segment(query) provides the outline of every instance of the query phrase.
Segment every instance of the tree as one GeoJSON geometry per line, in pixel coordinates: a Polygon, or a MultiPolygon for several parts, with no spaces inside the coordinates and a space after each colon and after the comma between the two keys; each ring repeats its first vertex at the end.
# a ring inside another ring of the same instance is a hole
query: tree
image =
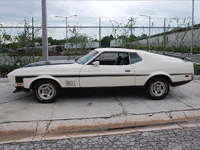
{"type": "Polygon", "coordinates": [[[72,48],[73,47],[75,46],[75,49],[80,48],[86,48],[86,45],[89,41],[89,37],[85,34],[75,34],[75,35],[69,38],[68,39],[68,43],[70,43],[72,48]]]}
{"type": "Polygon", "coordinates": [[[54,42],[53,38],[52,37],[48,37],[48,43],[53,44],[54,42]]]}
{"type": "Polygon", "coordinates": [[[23,48],[23,49],[27,47],[32,41],[31,37],[31,33],[29,33],[29,30],[30,26],[29,26],[27,21],[25,17],[24,24],[24,31],[22,33],[18,33],[18,36],[15,37],[15,42],[16,40],[18,44],[18,48],[23,48]]]}
{"type": "Polygon", "coordinates": [[[111,36],[106,36],[102,38],[101,42],[101,46],[104,47],[110,47],[110,41],[114,39],[113,35],[109,35],[111,36]]]}
{"type": "Polygon", "coordinates": [[[147,37],[147,34],[142,33],[142,35],[140,37],[142,38],[147,37]]]}
{"type": "Polygon", "coordinates": [[[35,39],[35,42],[37,42],[41,44],[42,44],[42,39],[43,38],[39,37],[35,39]]]}

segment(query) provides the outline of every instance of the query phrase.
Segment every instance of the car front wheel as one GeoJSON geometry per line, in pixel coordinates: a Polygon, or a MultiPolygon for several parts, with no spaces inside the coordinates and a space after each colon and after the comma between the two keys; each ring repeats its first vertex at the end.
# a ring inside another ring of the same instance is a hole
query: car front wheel
{"type": "Polygon", "coordinates": [[[169,83],[165,78],[157,77],[159,78],[154,78],[152,79],[147,83],[146,90],[150,98],[156,100],[160,100],[166,97],[169,92],[170,86],[169,87],[169,83]]]}
{"type": "Polygon", "coordinates": [[[36,83],[33,88],[33,93],[36,99],[43,103],[49,103],[53,102],[59,97],[60,93],[60,89],[59,85],[55,82],[50,80],[41,80],[37,82],[36,83]]]}

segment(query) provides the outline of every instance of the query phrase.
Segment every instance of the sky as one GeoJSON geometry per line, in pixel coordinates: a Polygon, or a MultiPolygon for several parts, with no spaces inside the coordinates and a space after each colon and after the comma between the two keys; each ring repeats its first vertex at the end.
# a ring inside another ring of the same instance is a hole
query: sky
{"type": "MultiPolygon", "coordinates": [[[[136,18],[138,23],[142,24],[142,22],[146,22],[148,26],[148,18],[139,15],[146,15],[151,17],[154,22],[158,20],[163,20],[163,18],[171,19],[176,17],[181,19],[191,17],[192,15],[192,0],[158,0],[154,1],[150,0],[142,1],[144,0],[107,1],[105,0],[98,1],[90,0],[86,1],[78,0],[80,1],[54,0],[47,0],[47,20],[49,25],[65,25],[65,21],[63,21],[63,18],[55,18],[55,16],[62,16],[67,17],[73,15],[77,15],[77,18],[70,18],[68,22],[73,24],[75,22],[80,24],[87,25],[93,24],[95,19],[98,20],[99,17],[102,17],[102,23],[104,18],[113,18],[119,20],[122,18],[129,18],[131,17],[136,18]]],[[[8,25],[12,24],[16,24],[23,20],[25,17],[29,18],[33,17],[41,24],[41,10],[41,0],[0,0],[0,22],[4,24],[7,23],[8,25]]],[[[195,19],[195,23],[200,23],[200,0],[195,0],[195,13],[194,17],[195,19]]],[[[98,22],[94,25],[98,25],[98,22]]]]}
{"type": "MultiPolygon", "coordinates": [[[[47,6],[47,26],[65,26],[65,18],[57,18],[54,16],[60,16],[67,17],[73,15],[77,15],[77,17],[68,18],[68,25],[72,26],[76,25],[89,26],[99,26],[99,17],[101,17],[101,25],[104,26],[111,25],[110,20],[116,21],[118,23],[124,22],[125,24],[132,16],[135,20],[135,26],[148,26],[149,21],[148,17],[140,16],[142,15],[151,16],[151,22],[155,26],[163,26],[163,21],[165,17],[168,24],[172,18],[179,18],[179,25],[184,18],[191,18],[186,20],[191,23],[192,9],[192,0],[133,0],[117,0],[113,1],[113,0],[108,1],[104,0],[87,0],[89,1],[75,0],[71,1],[65,0],[46,0],[47,6]]],[[[42,13],[41,0],[0,0],[0,23],[4,26],[17,26],[22,25],[25,17],[29,20],[29,23],[31,23],[31,18],[34,18],[35,25],[41,26],[42,20],[42,13]]],[[[195,24],[200,24],[200,0],[195,0],[194,13],[194,18],[195,24]]]]}

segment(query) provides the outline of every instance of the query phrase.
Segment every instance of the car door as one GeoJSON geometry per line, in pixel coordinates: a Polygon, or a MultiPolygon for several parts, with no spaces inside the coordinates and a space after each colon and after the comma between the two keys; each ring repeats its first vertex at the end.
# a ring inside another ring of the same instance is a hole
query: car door
{"type": "Polygon", "coordinates": [[[129,59],[129,57],[128,53],[123,53],[115,52],[109,53],[111,52],[104,52],[98,57],[89,63],[84,66],[81,70],[80,75],[80,86],[83,87],[108,87],[127,86],[133,86],[134,84],[134,70],[130,63],[126,64],[123,64],[123,60],[125,57],[129,59]],[[122,56],[124,55],[120,61],[117,59],[122,56]],[[97,65],[94,65],[93,62],[97,62],[97,65]],[[98,64],[99,61],[99,66],[98,64]]]}

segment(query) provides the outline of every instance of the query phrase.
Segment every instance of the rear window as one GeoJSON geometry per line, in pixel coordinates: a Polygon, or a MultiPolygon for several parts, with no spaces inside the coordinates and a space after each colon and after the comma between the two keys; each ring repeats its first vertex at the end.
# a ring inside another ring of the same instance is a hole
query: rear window
{"type": "Polygon", "coordinates": [[[130,53],[131,64],[132,64],[142,61],[142,60],[138,55],[137,53],[130,53]]]}

